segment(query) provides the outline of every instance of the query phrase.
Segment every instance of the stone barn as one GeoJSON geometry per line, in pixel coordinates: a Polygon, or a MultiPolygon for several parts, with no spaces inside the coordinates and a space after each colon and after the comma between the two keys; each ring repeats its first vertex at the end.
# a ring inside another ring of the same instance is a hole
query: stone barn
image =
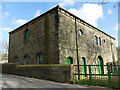
{"type": "Polygon", "coordinates": [[[78,65],[76,64],[89,65],[105,65],[110,63],[113,64],[117,64],[117,53],[115,43],[115,38],[107,34],[101,30],[93,26],[76,16],[58,6],[55,7],[39,16],[23,25],[14,30],[10,32],[9,33],[9,63],[28,64],[71,64],[78,65]]]}

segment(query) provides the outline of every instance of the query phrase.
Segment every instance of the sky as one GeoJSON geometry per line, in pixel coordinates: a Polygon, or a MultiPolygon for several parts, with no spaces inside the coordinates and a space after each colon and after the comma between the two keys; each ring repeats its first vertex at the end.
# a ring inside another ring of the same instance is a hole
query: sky
{"type": "Polygon", "coordinates": [[[0,17],[2,13],[2,18],[0,18],[0,20],[2,23],[2,27],[0,27],[0,41],[5,40],[9,41],[9,32],[15,29],[29,21],[45,12],[49,10],[57,5],[59,5],[70,12],[87,22],[103,31],[116,39],[116,46],[118,46],[118,27],[120,24],[118,24],[118,7],[114,7],[116,4],[116,2],[109,2],[105,4],[103,4],[100,2],[76,2],[73,0],[63,0],[63,2],[2,2],[0,5],[0,9],[2,9],[2,11],[0,15],[0,17]]]}

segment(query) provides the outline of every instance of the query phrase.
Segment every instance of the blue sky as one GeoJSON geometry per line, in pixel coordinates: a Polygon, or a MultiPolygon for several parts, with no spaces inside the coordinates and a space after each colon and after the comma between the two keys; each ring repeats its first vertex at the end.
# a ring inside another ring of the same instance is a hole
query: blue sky
{"type": "Polygon", "coordinates": [[[12,31],[13,30],[23,24],[31,20],[37,16],[49,10],[55,6],[59,4],[59,5],[77,16],[91,24],[108,34],[114,37],[115,37],[116,41],[116,46],[118,46],[118,7],[114,8],[112,7],[114,6],[116,2],[108,2],[107,4],[101,5],[100,2],[74,2],[74,0],[63,0],[63,2],[2,2],[2,5],[1,3],[0,8],[2,8],[2,28],[0,28],[0,40],[8,40],[9,36],[8,32],[12,31]]]}

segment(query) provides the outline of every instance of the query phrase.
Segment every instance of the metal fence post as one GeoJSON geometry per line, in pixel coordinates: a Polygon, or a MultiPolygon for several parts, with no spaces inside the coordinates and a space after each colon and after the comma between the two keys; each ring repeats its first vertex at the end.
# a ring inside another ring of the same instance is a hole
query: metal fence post
{"type": "Polygon", "coordinates": [[[111,74],[110,69],[110,65],[106,66],[108,67],[108,87],[111,87],[111,74]]]}
{"type": "Polygon", "coordinates": [[[92,76],[91,69],[91,65],[89,65],[89,82],[91,85],[92,81],[92,76]]]}

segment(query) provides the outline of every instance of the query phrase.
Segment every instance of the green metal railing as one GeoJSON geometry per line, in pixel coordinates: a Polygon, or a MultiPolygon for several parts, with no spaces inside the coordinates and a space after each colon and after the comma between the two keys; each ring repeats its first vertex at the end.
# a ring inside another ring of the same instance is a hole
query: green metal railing
{"type": "Polygon", "coordinates": [[[120,88],[120,65],[74,65],[74,80],[76,80],[76,83],[82,84],[93,85],[105,86],[111,88],[120,88]],[[86,70],[84,70],[84,74],[82,68],[82,67],[86,67],[86,70]],[[76,71],[78,70],[77,68],[79,67],[79,70],[81,72],[76,71]],[[98,68],[102,70],[101,71],[99,70],[98,69],[98,68]]]}

